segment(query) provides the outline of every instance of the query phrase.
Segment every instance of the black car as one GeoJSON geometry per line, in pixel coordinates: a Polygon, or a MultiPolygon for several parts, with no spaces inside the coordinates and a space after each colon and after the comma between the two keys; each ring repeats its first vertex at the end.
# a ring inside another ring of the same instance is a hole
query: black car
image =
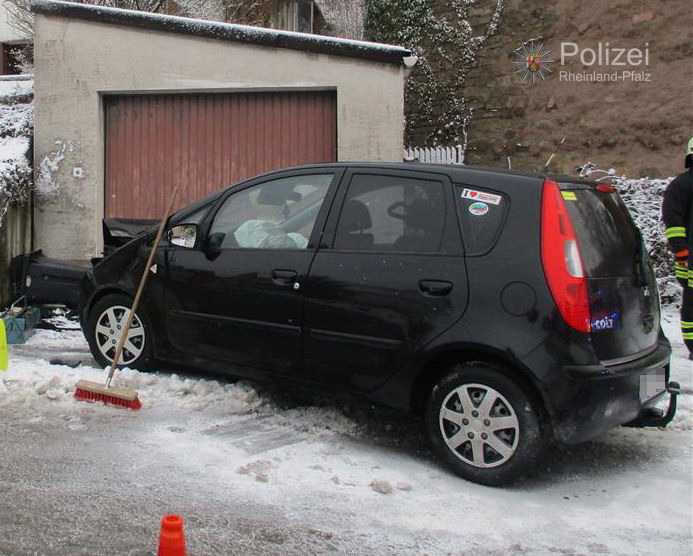
{"type": "MultiPolygon", "coordinates": [[[[480,168],[407,164],[344,164],[301,167],[268,174],[231,187],[176,213],[169,222],[120,364],[144,369],[157,360],[257,379],[289,379],[359,392],[382,404],[423,413],[434,452],[461,476],[484,484],[502,484],[533,468],[551,438],[566,443],[582,442],[624,423],[660,424],[667,419],[651,407],[667,392],[670,346],[662,331],[656,282],[640,233],[613,187],[569,178],[528,175],[480,168]]],[[[122,247],[88,271],[82,283],[82,326],[94,356],[102,366],[109,363],[155,234],[152,230],[122,247]]]]}

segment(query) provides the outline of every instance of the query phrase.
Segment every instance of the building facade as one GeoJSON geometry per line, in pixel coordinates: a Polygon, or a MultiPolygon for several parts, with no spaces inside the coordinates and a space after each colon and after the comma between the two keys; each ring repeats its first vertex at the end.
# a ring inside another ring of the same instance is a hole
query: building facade
{"type": "Polygon", "coordinates": [[[396,47],[181,18],[43,0],[35,1],[35,86],[36,246],[52,257],[82,259],[101,254],[103,244],[101,220],[106,216],[122,218],[159,218],[174,183],[182,183],[179,206],[245,178],[282,167],[308,163],[342,160],[401,160],[403,127],[403,95],[407,50],[396,47]]]}

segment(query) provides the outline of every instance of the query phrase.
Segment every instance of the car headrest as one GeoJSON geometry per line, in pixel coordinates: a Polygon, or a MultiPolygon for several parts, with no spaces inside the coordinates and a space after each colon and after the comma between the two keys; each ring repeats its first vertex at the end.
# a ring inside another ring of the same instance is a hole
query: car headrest
{"type": "Polygon", "coordinates": [[[340,227],[343,231],[348,233],[365,231],[372,227],[372,222],[370,213],[367,206],[363,202],[353,199],[346,202],[342,211],[340,227]]]}

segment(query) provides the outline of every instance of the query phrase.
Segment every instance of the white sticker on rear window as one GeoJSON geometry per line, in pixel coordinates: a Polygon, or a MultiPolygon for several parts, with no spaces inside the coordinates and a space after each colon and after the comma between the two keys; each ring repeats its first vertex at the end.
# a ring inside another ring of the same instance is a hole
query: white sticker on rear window
{"type": "Polygon", "coordinates": [[[495,205],[499,205],[502,200],[502,196],[498,195],[481,191],[470,189],[465,188],[462,193],[462,198],[467,199],[483,202],[495,205]]]}
{"type": "Polygon", "coordinates": [[[482,216],[486,215],[489,211],[489,205],[483,202],[475,202],[470,205],[468,209],[471,214],[475,216],[482,216]]]}

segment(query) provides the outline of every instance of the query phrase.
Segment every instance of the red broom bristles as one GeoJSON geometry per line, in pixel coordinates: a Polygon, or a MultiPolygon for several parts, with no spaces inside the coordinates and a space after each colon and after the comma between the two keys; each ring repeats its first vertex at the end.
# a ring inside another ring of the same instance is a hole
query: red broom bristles
{"type": "Polygon", "coordinates": [[[95,403],[100,402],[109,405],[136,410],[140,409],[142,405],[136,394],[129,392],[125,393],[115,389],[110,391],[103,386],[80,381],[78,384],[74,394],[75,399],[95,403]]]}

